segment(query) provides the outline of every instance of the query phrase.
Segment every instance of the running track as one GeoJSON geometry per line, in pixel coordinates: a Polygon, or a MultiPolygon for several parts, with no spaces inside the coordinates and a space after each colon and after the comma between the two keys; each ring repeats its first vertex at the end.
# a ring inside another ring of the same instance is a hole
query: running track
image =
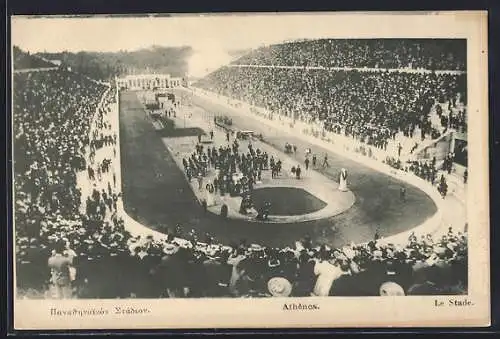
{"type": "Polygon", "coordinates": [[[346,168],[349,172],[350,188],[356,196],[356,202],[348,211],[328,219],[303,223],[274,225],[254,223],[237,220],[225,220],[218,216],[203,212],[187,183],[182,172],[176,165],[147,116],[134,92],[123,92],[120,97],[120,142],[124,208],[130,217],[145,225],[161,232],[166,232],[178,223],[187,231],[194,228],[201,236],[207,231],[225,244],[245,239],[250,243],[255,242],[269,246],[289,246],[306,234],[310,235],[313,239],[336,247],[352,241],[358,243],[372,239],[378,226],[382,235],[387,236],[408,230],[422,223],[436,212],[437,208],[431,198],[418,189],[389,176],[373,170],[358,163],[278,130],[263,126],[257,121],[235,113],[222,106],[198,97],[193,97],[193,103],[211,112],[224,113],[231,116],[236,127],[253,130],[258,133],[262,133],[267,142],[281,149],[286,142],[297,144],[301,152],[308,147],[318,154],[328,153],[330,168],[320,171],[335,180],[340,167],[346,168]],[[407,203],[402,203],[399,198],[399,190],[402,184],[407,188],[407,203]]]}

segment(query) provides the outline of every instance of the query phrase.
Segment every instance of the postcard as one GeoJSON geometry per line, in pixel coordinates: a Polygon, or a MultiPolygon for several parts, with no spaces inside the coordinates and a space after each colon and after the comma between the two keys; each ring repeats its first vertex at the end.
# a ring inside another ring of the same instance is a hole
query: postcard
{"type": "Polygon", "coordinates": [[[12,139],[14,328],[18,329],[142,329],[386,327],[486,326],[490,325],[487,13],[480,11],[440,12],[155,14],[139,17],[114,15],[78,16],[12,16],[12,139]]]}

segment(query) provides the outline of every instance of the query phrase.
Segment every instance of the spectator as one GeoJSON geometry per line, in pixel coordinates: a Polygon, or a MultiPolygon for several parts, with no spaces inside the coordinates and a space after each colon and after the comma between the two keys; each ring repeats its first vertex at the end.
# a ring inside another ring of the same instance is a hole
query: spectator
{"type": "Polygon", "coordinates": [[[55,298],[60,299],[68,299],[72,297],[71,278],[71,274],[70,270],[71,266],[71,261],[70,257],[64,255],[65,249],[65,244],[60,240],[55,246],[53,250],[53,255],[49,258],[48,263],[51,273],[51,278],[50,280],[53,291],[55,298]]]}

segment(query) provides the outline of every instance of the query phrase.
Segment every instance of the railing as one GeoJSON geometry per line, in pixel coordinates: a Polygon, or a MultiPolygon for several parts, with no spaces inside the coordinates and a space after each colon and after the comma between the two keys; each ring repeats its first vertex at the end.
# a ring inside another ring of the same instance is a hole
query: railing
{"type": "Polygon", "coordinates": [[[314,66],[271,65],[245,64],[229,64],[225,67],[240,68],[265,68],[288,69],[316,70],[337,71],[347,71],[370,72],[378,72],[401,73],[431,74],[436,74],[461,75],[466,74],[466,71],[448,70],[435,70],[407,68],[398,68],[392,69],[380,68],[358,67],[336,67],[314,66]]]}

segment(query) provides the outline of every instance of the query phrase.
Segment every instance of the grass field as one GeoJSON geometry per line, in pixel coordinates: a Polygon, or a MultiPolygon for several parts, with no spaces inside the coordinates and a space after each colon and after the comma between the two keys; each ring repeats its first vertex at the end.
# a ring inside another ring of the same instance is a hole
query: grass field
{"type": "MultiPolygon", "coordinates": [[[[187,183],[183,173],[177,166],[143,110],[135,94],[131,92],[124,92],[120,99],[120,133],[122,168],[122,179],[125,211],[133,218],[149,227],[164,232],[178,223],[184,226],[186,230],[194,229],[201,233],[208,232],[224,243],[234,242],[244,238],[249,241],[271,246],[284,246],[292,244],[307,233],[318,242],[326,242],[336,247],[351,241],[360,242],[372,239],[378,226],[380,234],[386,236],[410,229],[420,224],[436,212],[436,206],[428,196],[417,188],[404,184],[407,188],[407,202],[402,202],[399,198],[399,190],[403,183],[395,179],[313,145],[309,145],[302,140],[278,130],[273,130],[251,119],[229,112],[225,113],[231,116],[236,127],[250,129],[263,134],[266,140],[281,150],[285,142],[296,143],[302,152],[307,146],[320,155],[328,152],[331,167],[320,171],[335,181],[340,167],[346,168],[349,173],[350,188],[356,196],[356,202],[349,210],[333,218],[296,224],[284,224],[274,225],[255,223],[238,220],[226,220],[210,213],[204,213],[187,183]]],[[[227,108],[201,99],[196,99],[195,103],[210,111],[223,112],[227,108]]]]}
{"type": "Polygon", "coordinates": [[[256,207],[263,206],[265,202],[271,203],[270,215],[300,215],[315,212],[325,207],[326,203],[316,197],[303,189],[299,188],[285,187],[267,187],[255,189],[252,193],[253,204],[254,203],[256,207]]]}

